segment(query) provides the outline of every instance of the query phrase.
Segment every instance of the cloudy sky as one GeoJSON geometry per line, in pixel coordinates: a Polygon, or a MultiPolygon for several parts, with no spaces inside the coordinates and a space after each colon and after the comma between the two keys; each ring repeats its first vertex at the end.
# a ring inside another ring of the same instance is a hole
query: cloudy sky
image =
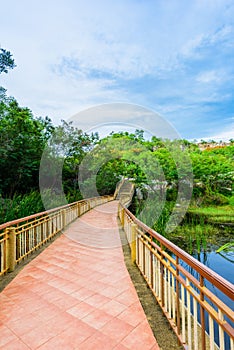
{"type": "MultiPolygon", "coordinates": [[[[18,67],[6,74],[2,74],[0,84],[8,89],[8,94],[14,96],[22,106],[28,106],[36,116],[50,116],[55,123],[93,106],[110,103],[124,103],[135,104],[158,113],[173,126],[183,138],[218,138],[225,139],[234,138],[234,0],[98,0],[33,0],[13,0],[9,3],[5,1],[1,1],[0,46],[11,51],[18,67]]],[[[102,113],[97,121],[102,123],[102,113]]]]}

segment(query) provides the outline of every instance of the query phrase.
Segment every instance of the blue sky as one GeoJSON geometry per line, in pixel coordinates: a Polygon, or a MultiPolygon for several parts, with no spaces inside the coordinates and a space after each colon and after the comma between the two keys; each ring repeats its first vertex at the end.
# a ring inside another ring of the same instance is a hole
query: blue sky
{"type": "MultiPolygon", "coordinates": [[[[113,1],[49,0],[45,1],[13,0],[10,7],[6,1],[1,4],[0,46],[10,50],[13,54],[18,67],[6,75],[2,74],[0,84],[8,89],[8,93],[16,98],[21,105],[29,107],[35,115],[50,116],[56,124],[61,119],[67,119],[78,112],[97,105],[111,103],[127,103],[139,105],[158,113],[170,123],[183,138],[191,139],[208,138],[225,139],[234,138],[234,2],[227,0],[160,0],[123,0],[113,1]]],[[[98,123],[105,122],[100,113],[98,123]]],[[[117,121],[110,118],[109,122],[117,121]]]]}

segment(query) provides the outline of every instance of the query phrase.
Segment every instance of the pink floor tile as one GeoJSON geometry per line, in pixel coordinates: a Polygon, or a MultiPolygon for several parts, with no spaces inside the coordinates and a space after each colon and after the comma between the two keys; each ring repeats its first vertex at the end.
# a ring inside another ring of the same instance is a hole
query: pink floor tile
{"type": "Polygon", "coordinates": [[[48,322],[39,326],[39,327],[35,328],[29,332],[26,333],[21,336],[22,341],[26,344],[31,348],[34,349],[38,347],[59,334],[67,328],[65,321],[63,321],[63,325],[54,323],[48,323],[48,322]]]}
{"type": "Polygon", "coordinates": [[[45,301],[44,300],[40,308],[36,310],[34,310],[31,314],[36,317],[40,319],[43,322],[49,321],[49,320],[57,315],[60,311],[60,310],[55,304],[45,301]]]}
{"type": "Polygon", "coordinates": [[[65,297],[67,294],[53,287],[51,287],[50,291],[46,293],[45,292],[42,296],[43,300],[48,301],[46,302],[56,303],[56,301],[60,299],[65,298],[65,297]]]}
{"type": "Polygon", "coordinates": [[[118,286],[116,287],[112,286],[108,286],[108,287],[99,291],[99,293],[105,296],[113,299],[114,298],[121,294],[124,291],[120,290],[119,290],[118,286]]]}
{"type": "Polygon", "coordinates": [[[5,326],[1,326],[0,329],[0,347],[3,348],[9,343],[14,341],[18,339],[17,338],[15,334],[7,327],[5,326]]]}
{"type": "Polygon", "coordinates": [[[114,350],[130,350],[121,344],[118,344],[115,348],[114,346],[114,350]]]}
{"type": "Polygon", "coordinates": [[[136,326],[141,322],[146,319],[146,317],[142,308],[141,304],[137,301],[135,303],[126,308],[123,312],[118,315],[117,314],[118,319],[124,320],[125,321],[129,324],[133,326],[136,326]]]}
{"type": "Polygon", "coordinates": [[[82,301],[97,293],[93,290],[90,290],[86,288],[83,287],[76,291],[72,293],[71,292],[71,296],[77,298],[77,299],[82,301]]]}
{"type": "Polygon", "coordinates": [[[92,327],[96,329],[100,329],[102,327],[109,321],[112,319],[112,316],[103,311],[99,309],[100,310],[96,310],[90,313],[85,317],[82,320],[86,323],[90,325],[92,327]]]}
{"type": "Polygon", "coordinates": [[[100,294],[97,293],[89,297],[85,300],[85,302],[96,308],[100,308],[104,305],[110,301],[111,301],[111,299],[100,294]]]}
{"type": "Polygon", "coordinates": [[[107,313],[113,316],[114,317],[121,314],[122,313],[127,309],[126,305],[124,305],[114,300],[111,300],[102,306],[100,308],[107,313]]]}
{"type": "MultiPolygon", "coordinates": [[[[3,307],[1,304],[0,313],[0,321],[4,323],[4,324],[11,320],[15,320],[23,318],[27,313],[22,307],[17,306],[17,304],[13,305],[15,306],[9,306],[7,307],[3,305],[3,307]]],[[[31,312],[27,312],[29,313],[31,312]]]]}
{"type": "Polygon", "coordinates": [[[42,297],[46,294],[47,295],[48,293],[55,292],[56,289],[53,287],[47,284],[43,278],[39,279],[41,280],[38,279],[38,282],[32,286],[30,286],[31,291],[42,297]]]}
{"type": "Polygon", "coordinates": [[[134,288],[128,289],[130,290],[125,291],[116,297],[115,300],[120,302],[127,306],[129,306],[133,304],[137,299],[138,298],[135,290],[132,289],[134,288]]]}
{"type": "Polygon", "coordinates": [[[72,295],[65,295],[67,296],[63,297],[62,298],[55,301],[54,302],[55,306],[64,311],[69,309],[76,305],[78,305],[81,301],[80,302],[77,298],[70,296],[72,295]]]}
{"type": "Polygon", "coordinates": [[[116,318],[114,318],[111,320],[100,329],[101,332],[106,335],[113,339],[118,343],[119,342],[125,337],[133,330],[133,326],[132,326],[125,322],[116,318]]]}
{"type": "Polygon", "coordinates": [[[144,321],[139,325],[128,335],[127,335],[125,339],[121,341],[121,344],[125,346],[130,349],[138,350],[142,350],[142,349],[146,350],[150,350],[155,344],[155,339],[152,332],[149,328],[148,322],[144,321]]]}
{"type": "Polygon", "coordinates": [[[92,284],[87,277],[88,282],[87,285],[87,287],[88,289],[95,292],[100,292],[109,287],[110,286],[106,283],[105,283],[98,281],[94,282],[96,283],[92,282],[92,284]]]}
{"type": "Polygon", "coordinates": [[[41,325],[41,321],[39,318],[32,316],[34,315],[28,314],[30,315],[25,315],[23,319],[23,323],[21,318],[16,320],[11,320],[7,322],[7,325],[12,332],[18,336],[20,336],[40,326],[41,325]]]}
{"type": "Polygon", "coordinates": [[[86,302],[82,302],[77,305],[67,310],[67,314],[68,313],[79,319],[81,319],[88,315],[90,313],[94,311],[95,309],[94,307],[89,304],[86,303],[86,302]]]}
{"type": "Polygon", "coordinates": [[[11,342],[6,344],[2,347],[0,347],[0,349],[7,350],[26,350],[31,349],[28,346],[21,341],[19,340],[21,339],[16,339],[18,340],[15,340],[11,342]]]}
{"type": "Polygon", "coordinates": [[[116,344],[115,340],[114,340],[107,336],[99,332],[98,332],[92,336],[82,343],[77,347],[77,350],[109,350],[114,348],[116,344]]]}

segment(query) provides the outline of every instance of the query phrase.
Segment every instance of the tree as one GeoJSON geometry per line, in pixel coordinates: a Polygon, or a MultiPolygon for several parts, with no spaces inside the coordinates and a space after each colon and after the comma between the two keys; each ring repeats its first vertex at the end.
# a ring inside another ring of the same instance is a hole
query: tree
{"type": "Polygon", "coordinates": [[[8,51],[2,48],[0,50],[0,74],[3,73],[8,73],[8,70],[11,69],[15,68],[16,67],[13,57],[12,59],[12,54],[8,51]]]}
{"type": "Polygon", "coordinates": [[[43,154],[40,167],[40,180],[41,188],[45,189],[49,189],[53,192],[59,194],[63,192],[67,195],[72,194],[75,198],[79,198],[80,194],[78,186],[78,178],[79,166],[86,153],[92,149],[98,138],[98,134],[93,134],[89,135],[81,130],[73,126],[71,122],[67,122],[62,119],[62,124],[54,128],[45,148],[43,154]]]}
{"type": "Polygon", "coordinates": [[[1,173],[0,182],[0,191],[4,196],[11,197],[16,193],[26,193],[38,188],[38,175],[41,156],[52,127],[49,118],[44,119],[34,119],[31,111],[27,108],[23,108],[19,106],[16,100],[12,99],[6,102],[1,102],[0,117],[0,155],[1,153],[0,164],[1,173]]]}

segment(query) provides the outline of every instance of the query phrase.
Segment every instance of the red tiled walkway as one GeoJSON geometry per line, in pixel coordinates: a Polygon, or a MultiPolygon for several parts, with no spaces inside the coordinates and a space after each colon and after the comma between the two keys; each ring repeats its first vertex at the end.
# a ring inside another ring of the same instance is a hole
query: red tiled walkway
{"type": "Polygon", "coordinates": [[[110,349],[123,350],[131,349],[138,350],[155,350],[159,349],[148,323],[126,268],[123,256],[116,218],[117,201],[100,206],[84,215],[69,227],[67,231],[25,267],[0,295],[0,349],[9,350],[44,349],[63,350],[75,349],[86,350],[110,349]]]}

